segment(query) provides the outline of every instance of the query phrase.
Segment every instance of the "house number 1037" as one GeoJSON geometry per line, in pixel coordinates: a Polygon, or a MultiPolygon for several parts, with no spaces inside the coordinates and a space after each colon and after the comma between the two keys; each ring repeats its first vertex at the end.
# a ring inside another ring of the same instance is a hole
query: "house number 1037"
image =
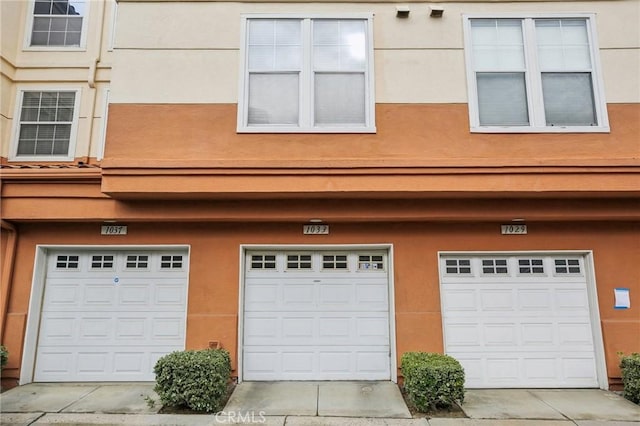
{"type": "Polygon", "coordinates": [[[103,225],[101,228],[101,235],[126,235],[127,233],[127,226],[123,225],[103,225]]]}

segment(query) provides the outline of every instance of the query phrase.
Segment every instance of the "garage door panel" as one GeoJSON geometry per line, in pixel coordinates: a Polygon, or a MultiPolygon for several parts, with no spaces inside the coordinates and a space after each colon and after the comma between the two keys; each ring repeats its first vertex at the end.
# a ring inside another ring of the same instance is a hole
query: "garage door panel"
{"type": "Polygon", "coordinates": [[[326,255],[322,253],[307,254],[303,257],[285,252],[246,256],[248,268],[244,285],[243,380],[331,380],[386,379],[390,378],[388,279],[384,266],[383,255],[376,256],[375,269],[364,260],[365,271],[358,271],[358,257],[354,254],[326,255]]]}
{"type": "Polygon", "coordinates": [[[356,302],[361,306],[366,306],[372,310],[388,310],[388,283],[380,283],[378,284],[361,284],[356,287],[356,302]]]}
{"type": "Polygon", "coordinates": [[[441,294],[446,353],[458,358],[465,368],[468,387],[597,387],[595,353],[586,279],[583,273],[584,269],[583,260],[573,256],[570,265],[566,264],[568,258],[537,254],[535,263],[518,255],[492,256],[501,261],[487,261],[485,256],[475,256],[441,256],[441,294]],[[499,266],[501,273],[485,273],[497,271],[499,266]],[[533,271],[537,273],[524,274],[533,271]]]}
{"type": "Polygon", "coordinates": [[[457,289],[451,286],[446,293],[442,292],[442,307],[444,312],[463,311],[471,312],[473,316],[477,310],[477,306],[476,291],[472,289],[457,289]]]}
{"type": "Polygon", "coordinates": [[[248,347],[252,345],[278,345],[285,341],[290,345],[301,345],[318,343],[322,345],[334,342],[341,342],[366,345],[383,344],[388,345],[389,339],[388,317],[383,313],[342,312],[342,313],[333,312],[315,313],[262,312],[258,313],[246,313],[245,321],[244,345],[248,347]]]}
{"type": "Polygon", "coordinates": [[[138,344],[144,343],[151,346],[168,344],[179,345],[183,343],[184,337],[184,318],[179,316],[168,317],[163,314],[153,313],[146,315],[142,313],[82,313],[78,316],[62,313],[43,313],[39,339],[39,345],[74,345],[81,341],[86,346],[110,344],[116,345],[129,343],[138,344]]]}
{"type": "Polygon", "coordinates": [[[70,346],[63,350],[53,347],[42,347],[39,353],[38,368],[36,372],[35,380],[44,382],[51,381],[69,381],[71,377],[75,381],[152,381],[156,379],[152,370],[158,359],[173,350],[171,347],[161,346],[150,348],[146,345],[118,347],[106,345],[101,347],[89,348],[81,346],[70,346]]]}
{"type": "Polygon", "coordinates": [[[43,306],[47,307],[48,310],[55,310],[66,311],[70,309],[81,305],[82,295],[80,285],[80,283],[69,283],[68,280],[62,280],[58,283],[52,282],[54,280],[48,280],[47,285],[47,291],[43,302],[43,306]]]}
{"type": "Polygon", "coordinates": [[[555,291],[555,298],[558,308],[562,309],[564,313],[574,312],[583,313],[589,311],[588,296],[584,289],[577,288],[575,289],[559,289],[555,291]]]}
{"type": "Polygon", "coordinates": [[[539,311],[549,312],[553,312],[553,295],[550,290],[542,289],[523,289],[518,291],[517,296],[518,306],[518,310],[522,311],[526,311],[541,312],[539,311]]]}
{"type": "Polygon", "coordinates": [[[502,312],[507,311],[511,311],[515,310],[516,304],[515,302],[514,291],[510,289],[490,289],[479,292],[480,305],[479,307],[482,312],[500,311],[502,312]]]}
{"type": "Polygon", "coordinates": [[[34,381],[76,381],[93,380],[116,381],[154,381],[153,366],[159,357],[176,350],[184,349],[186,309],[186,255],[147,252],[135,258],[136,270],[133,274],[124,269],[127,261],[131,261],[131,252],[101,255],[79,251],[75,254],[51,254],[49,265],[55,276],[46,278],[40,324],[34,381]],[[89,266],[99,261],[103,265],[114,265],[107,274],[102,268],[98,273],[89,266]],[[174,270],[169,274],[160,274],[161,259],[174,270]],[[77,266],[77,270],[64,270],[68,266],[77,266]]]}
{"type": "Polygon", "coordinates": [[[48,312],[76,310],[95,311],[164,311],[183,312],[186,301],[186,296],[184,282],[174,280],[157,283],[140,282],[132,281],[117,285],[104,283],[97,280],[82,279],[75,283],[71,283],[67,280],[47,280],[46,289],[43,305],[43,311],[48,312]]]}
{"type": "Polygon", "coordinates": [[[252,378],[248,380],[384,380],[389,378],[385,368],[389,361],[389,355],[388,348],[353,346],[325,346],[312,348],[296,347],[287,347],[275,348],[268,346],[252,348],[244,357],[245,363],[243,367],[245,374],[252,378]]]}
{"type": "Polygon", "coordinates": [[[546,323],[528,323],[522,324],[522,346],[527,347],[553,347],[556,343],[555,341],[556,331],[552,322],[546,323]]]}

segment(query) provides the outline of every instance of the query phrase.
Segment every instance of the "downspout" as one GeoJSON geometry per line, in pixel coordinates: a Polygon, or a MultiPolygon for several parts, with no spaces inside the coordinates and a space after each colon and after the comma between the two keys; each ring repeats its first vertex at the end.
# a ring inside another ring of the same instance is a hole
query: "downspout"
{"type": "Polygon", "coordinates": [[[8,234],[5,248],[4,259],[2,266],[2,273],[0,279],[0,301],[2,299],[0,321],[0,342],[4,342],[6,320],[8,315],[9,299],[11,291],[11,286],[13,275],[13,270],[16,252],[17,248],[18,234],[16,227],[4,220],[1,220],[1,227],[2,231],[8,234]]]}
{"type": "Polygon", "coordinates": [[[86,156],[81,158],[81,162],[89,163],[89,159],[91,158],[91,151],[93,139],[93,133],[98,94],[96,86],[96,81],[98,64],[101,60],[102,46],[103,42],[104,28],[106,24],[105,16],[107,0],[101,2],[101,16],[100,14],[101,23],[99,33],[97,54],[91,63],[89,69],[87,82],[90,89],[92,89],[93,93],[91,112],[89,121],[88,140],[86,156]]]}

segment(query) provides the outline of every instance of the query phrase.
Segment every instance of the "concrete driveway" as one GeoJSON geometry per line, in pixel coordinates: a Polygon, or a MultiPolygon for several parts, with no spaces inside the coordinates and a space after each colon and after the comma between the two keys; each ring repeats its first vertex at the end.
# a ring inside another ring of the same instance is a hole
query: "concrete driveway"
{"type": "Polygon", "coordinates": [[[256,423],[278,426],[386,426],[390,425],[409,426],[623,426],[640,425],[640,407],[611,392],[592,389],[568,390],[467,390],[465,403],[461,407],[468,418],[411,418],[397,386],[390,382],[245,382],[237,386],[222,415],[158,414],[161,405],[149,406],[147,399],[159,400],[153,390],[154,383],[98,383],[30,384],[7,391],[0,395],[0,425],[78,424],[123,425],[198,425],[256,423]]]}
{"type": "Polygon", "coordinates": [[[236,387],[230,399],[224,409],[225,412],[262,412],[268,415],[286,415],[332,417],[404,418],[411,418],[411,415],[396,384],[388,381],[382,382],[243,382],[236,387]]]}

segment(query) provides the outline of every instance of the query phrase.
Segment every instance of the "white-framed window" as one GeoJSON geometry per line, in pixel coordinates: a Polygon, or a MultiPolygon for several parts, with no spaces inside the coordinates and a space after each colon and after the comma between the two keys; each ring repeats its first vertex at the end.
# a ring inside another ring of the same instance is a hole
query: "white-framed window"
{"type": "Polygon", "coordinates": [[[590,14],[577,15],[491,16],[464,16],[464,22],[471,131],[478,132],[609,132],[609,127],[595,29],[595,16],[590,14]]]}
{"type": "Polygon", "coordinates": [[[26,45],[30,48],[80,48],[84,46],[85,42],[87,12],[90,2],[89,0],[33,0],[30,5],[27,40],[26,45]]]}
{"type": "Polygon", "coordinates": [[[70,161],[74,159],[80,97],[80,89],[62,89],[60,90],[20,90],[15,120],[13,143],[10,159],[15,160],[38,161],[70,161]]]}
{"type": "Polygon", "coordinates": [[[373,14],[337,16],[243,15],[242,20],[241,68],[238,113],[238,132],[365,133],[375,132],[372,28],[373,14]]]}

